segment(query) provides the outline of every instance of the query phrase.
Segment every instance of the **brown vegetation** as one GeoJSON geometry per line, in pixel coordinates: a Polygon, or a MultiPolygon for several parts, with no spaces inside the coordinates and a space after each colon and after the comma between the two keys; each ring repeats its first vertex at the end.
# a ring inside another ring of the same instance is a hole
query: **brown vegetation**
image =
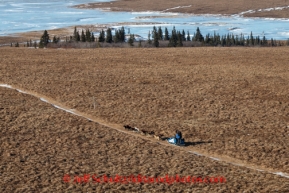
{"type": "MultiPolygon", "coordinates": [[[[155,11],[178,12],[182,13],[205,14],[236,14],[244,11],[261,9],[282,6],[289,6],[289,0],[273,0],[275,1],[267,0],[260,1],[244,0],[237,1],[223,0],[214,1],[208,0],[193,0],[195,1],[187,0],[176,1],[174,0],[158,0],[160,1],[148,0],[145,1],[141,0],[122,0],[118,1],[96,3],[93,3],[78,5],[77,8],[110,8],[111,11],[155,11]]],[[[275,17],[282,17],[282,13],[278,14],[275,14],[275,17]]],[[[269,11],[264,13],[265,18],[266,13],[270,15],[269,11]]]]}
{"type": "MultiPolygon", "coordinates": [[[[212,48],[118,49],[110,48],[82,50],[29,49],[21,48],[1,48],[0,75],[0,82],[13,85],[45,95],[64,104],[70,108],[78,110],[111,123],[122,125],[128,124],[149,132],[154,131],[157,135],[172,136],[176,129],[181,130],[186,141],[195,144],[189,148],[213,155],[226,156],[241,160],[246,164],[253,164],[277,171],[289,172],[288,154],[289,120],[288,66],[286,62],[289,58],[289,48],[212,48]],[[95,97],[96,108],[93,107],[92,97],[95,97]]],[[[142,135],[130,136],[59,110],[35,98],[4,88],[0,88],[1,98],[0,102],[1,132],[1,154],[2,192],[26,192],[89,191],[129,191],[140,192],[144,191],[169,192],[218,192],[235,191],[272,192],[276,190],[283,192],[289,189],[289,179],[263,172],[214,161],[208,158],[196,156],[178,148],[164,146],[148,140],[142,135]],[[61,181],[64,174],[81,175],[86,173],[93,174],[127,175],[140,173],[149,176],[170,174],[189,175],[221,175],[226,177],[228,183],[216,185],[193,185],[175,184],[170,186],[153,184],[131,185],[112,184],[98,185],[91,183],[82,186],[71,183],[66,184],[61,181]]]]}

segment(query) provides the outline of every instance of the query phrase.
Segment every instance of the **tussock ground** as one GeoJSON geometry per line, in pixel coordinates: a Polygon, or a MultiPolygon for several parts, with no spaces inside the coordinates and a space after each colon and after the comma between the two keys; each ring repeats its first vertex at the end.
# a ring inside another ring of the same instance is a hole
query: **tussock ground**
{"type": "MultiPolygon", "coordinates": [[[[154,11],[175,12],[182,13],[205,14],[237,14],[245,11],[287,6],[289,5],[289,0],[277,0],[273,1],[269,0],[258,1],[244,0],[237,1],[223,0],[214,1],[206,0],[193,0],[195,1],[187,0],[176,1],[172,0],[161,0],[157,1],[149,0],[144,1],[140,0],[122,0],[118,1],[96,3],[82,4],[75,7],[82,8],[111,8],[108,10],[115,11],[154,11]]],[[[270,17],[272,16],[277,18],[284,17],[288,17],[288,8],[286,13],[282,11],[277,12],[273,10],[271,11],[267,11],[257,15],[253,14],[248,14],[245,16],[254,17],[270,17]]]]}
{"type": "MultiPolygon", "coordinates": [[[[0,73],[0,82],[13,85],[46,95],[70,107],[102,119],[110,123],[127,124],[168,136],[172,136],[177,128],[181,130],[186,141],[195,143],[194,148],[201,151],[236,158],[248,163],[252,163],[283,172],[289,172],[288,155],[289,122],[288,115],[289,111],[288,84],[289,74],[288,70],[289,48],[206,48],[152,49],[93,49],[85,50],[1,48],[0,73]],[[93,109],[92,97],[96,99],[97,108],[93,109]]],[[[21,192],[36,190],[47,191],[70,190],[74,192],[81,190],[90,190],[103,191],[101,189],[131,191],[147,191],[188,192],[197,191],[225,192],[245,190],[267,192],[288,190],[288,179],[274,175],[218,162],[206,158],[188,154],[175,148],[163,147],[155,143],[123,134],[56,109],[38,99],[1,87],[1,99],[0,113],[2,118],[1,125],[1,172],[4,177],[1,186],[6,193],[12,189],[21,192]],[[83,186],[71,183],[62,183],[62,175],[67,174],[83,174],[94,173],[128,175],[126,174],[160,175],[170,174],[189,175],[221,175],[226,177],[228,183],[216,185],[147,185],[119,185],[96,185],[92,183],[83,186]]]]}

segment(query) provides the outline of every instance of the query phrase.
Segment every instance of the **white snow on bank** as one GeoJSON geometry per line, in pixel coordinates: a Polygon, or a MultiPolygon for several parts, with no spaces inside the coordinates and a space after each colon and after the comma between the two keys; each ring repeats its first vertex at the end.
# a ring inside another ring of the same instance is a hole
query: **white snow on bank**
{"type": "Polygon", "coordinates": [[[19,89],[15,89],[19,92],[22,93],[27,94],[27,93],[19,89]]]}
{"type": "Polygon", "coordinates": [[[44,102],[49,103],[46,99],[40,98],[40,100],[44,102]]]}
{"type": "Polygon", "coordinates": [[[221,161],[220,160],[219,158],[212,157],[208,157],[210,158],[217,161],[221,161]]]}
{"type": "Polygon", "coordinates": [[[289,174],[288,174],[281,172],[275,172],[277,173],[272,173],[274,174],[288,178],[289,178],[289,174]]]}
{"type": "Polygon", "coordinates": [[[163,10],[163,12],[166,11],[176,9],[182,8],[191,7],[191,5],[187,5],[189,6],[179,6],[171,8],[170,8],[163,10]]]}
{"type": "Polygon", "coordinates": [[[4,84],[0,84],[0,87],[12,88],[10,85],[4,84]]]}
{"type": "Polygon", "coordinates": [[[278,7],[269,8],[254,10],[250,10],[238,13],[239,14],[231,15],[234,16],[243,16],[245,14],[249,13],[264,12],[276,10],[281,10],[289,8],[289,4],[288,6],[278,7]]]}
{"type": "Polygon", "coordinates": [[[51,104],[56,108],[60,109],[69,113],[80,116],[82,117],[82,116],[74,112],[70,109],[71,110],[63,108],[54,104],[50,103],[51,104]]]}

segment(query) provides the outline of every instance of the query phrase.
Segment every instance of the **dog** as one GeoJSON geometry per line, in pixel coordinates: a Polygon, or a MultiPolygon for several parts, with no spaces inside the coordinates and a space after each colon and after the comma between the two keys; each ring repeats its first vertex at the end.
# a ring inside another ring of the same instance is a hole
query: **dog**
{"type": "Polygon", "coordinates": [[[139,131],[141,130],[136,127],[132,127],[128,125],[124,125],[124,128],[128,130],[136,132],[141,132],[139,131]]]}
{"type": "Polygon", "coordinates": [[[161,135],[154,135],[154,138],[158,140],[163,140],[164,135],[160,134],[161,135]]]}
{"type": "Polygon", "coordinates": [[[154,135],[154,138],[158,140],[160,140],[160,136],[156,135],[154,135]]]}

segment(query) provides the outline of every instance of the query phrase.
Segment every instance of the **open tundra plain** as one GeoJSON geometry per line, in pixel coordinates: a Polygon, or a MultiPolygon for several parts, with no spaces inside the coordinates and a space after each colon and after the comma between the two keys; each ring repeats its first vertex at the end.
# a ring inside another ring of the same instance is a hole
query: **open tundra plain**
{"type": "Polygon", "coordinates": [[[50,49],[4,48],[0,49],[0,138],[0,154],[1,192],[194,192],[289,192],[289,71],[289,48],[204,48],[183,48],[147,49],[137,48],[119,49],[115,48],[83,49],[50,49]],[[224,176],[227,182],[213,184],[201,183],[197,184],[135,183],[124,184],[118,183],[95,183],[91,180],[84,184],[73,183],[73,176],[86,174],[130,176],[130,174],[152,176],[178,175],[185,176],[224,176]],[[169,137],[174,135],[176,129],[181,130],[188,146],[184,147],[177,147],[147,136],[124,130],[122,125],[128,125],[169,137]],[[71,181],[67,183],[63,182],[63,177],[66,173],[72,177],[71,181]],[[21,93],[14,89],[4,87],[4,83],[9,85],[28,93],[21,93]],[[45,101],[58,105],[59,109],[45,101]],[[69,112],[78,112],[78,116],[69,112]],[[64,108],[71,109],[67,113],[64,108]]]}

